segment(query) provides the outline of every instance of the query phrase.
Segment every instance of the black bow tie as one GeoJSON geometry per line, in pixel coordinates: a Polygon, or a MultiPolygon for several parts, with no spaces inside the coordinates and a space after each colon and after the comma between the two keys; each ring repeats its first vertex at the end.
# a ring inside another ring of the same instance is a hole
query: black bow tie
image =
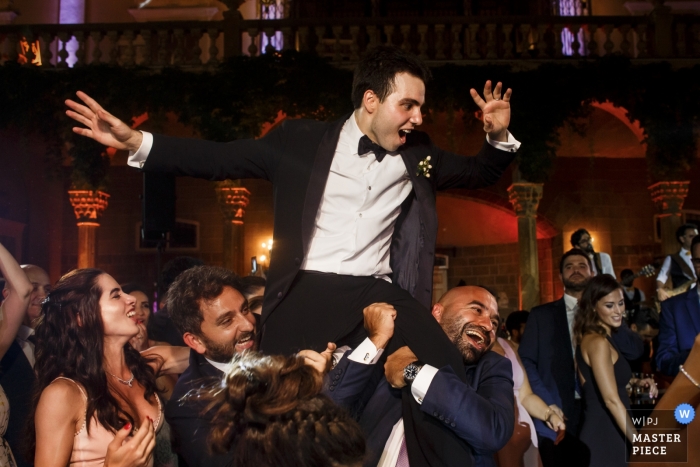
{"type": "Polygon", "coordinates": [[[377,144],[371,141],[368,136],[364,135],[359,141],[358,150],[358,155],[363,155],[372,152],[374,153],[377,161],[381,162],[387,153],[387,150],[386,150],[377,144]]]}

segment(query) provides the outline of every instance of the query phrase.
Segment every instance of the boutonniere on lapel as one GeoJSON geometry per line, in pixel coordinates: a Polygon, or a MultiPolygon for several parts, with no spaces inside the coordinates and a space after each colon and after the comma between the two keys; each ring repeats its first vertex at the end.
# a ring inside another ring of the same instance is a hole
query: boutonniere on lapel
{"type": "Polygon", "coordinates": [[[430,178],[430,170],[432,169],[432,165],[430,165],[431,156],[429,154],[426,158],[419,162],[417,169],[416,177],[417,176],[423,176],[427,178],[430,178]]]}

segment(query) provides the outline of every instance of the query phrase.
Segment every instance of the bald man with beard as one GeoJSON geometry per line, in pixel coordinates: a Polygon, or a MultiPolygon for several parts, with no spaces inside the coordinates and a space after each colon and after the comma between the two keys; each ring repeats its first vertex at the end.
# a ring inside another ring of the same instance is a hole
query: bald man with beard
{"type": "MultiPolygon", "coordinates": [[[[420,406],[420,415],[426,425],[449,428],[443,436],[451,436],[468,447],[472,455],[471,463],[459,465],[494,466],[493,454],[506,444],[512,435],[514,424],[514,409],[512,368],[509,361],[491,350],[499,320],[496,298],[482,287],[465,286],[451,289],[433,306],[431,313],[463,357],[466,369],[466,383],[461,380],[448,365],[439,369],[420,362],[412,351],[410,342],[387,358],[383,373],[378,365],[384,348],[393,335],[396,312],[392,306],[384,303],[374,304],[364,309],[364,318],[369,337],[353,351],[346,350],[326,379],[326,395],[356,414],[368,440],[368,454],[364,466],[393,467],[408,459],[408,452],[422,447],[405,443],[401,408],[402,391],[408,391],[420,406]],[[376,388],[368,393],[367,388],[376,388]]],[[[421,453],[434,465],[455,465],[451,456],[441,445],[433,444],[421,453]]]]}
{"type": "MultiPolygon", "coordinates": [[[[0,384],[6,393],[11,409],[5,438],[9,444],[16,459],[17,467],[28,467],[33,465],[24,460],[22,444],[25,424],[29,416],[31,404],[31,390],[35,380],[34,368],[34,344],[32,343],[35,327],[41,314],[41,307],[43,301],[49,293],[51,284],[48,274],[40,267],[33,265],[21,265],[33,287],[30,297],[30,301],[22,325],[19,329],[15,340],[10,346],[7,352],[0,362],[0,384]]],[[[7,296],[8,290],[4,288],[2,296],[7,296]]]]}

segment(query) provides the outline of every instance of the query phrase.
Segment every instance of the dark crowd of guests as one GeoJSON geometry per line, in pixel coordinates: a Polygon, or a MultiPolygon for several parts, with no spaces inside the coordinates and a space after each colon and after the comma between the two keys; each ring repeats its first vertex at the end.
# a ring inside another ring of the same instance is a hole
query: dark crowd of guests
{"type": "MultiPolygon", "coordinates": [[[[256,276],[240,277],[225,269],[206,265],[193,258],[178,258],[166,264],[163,273],[166,292],[154,307],[147,290],[134,282],[121,285],[106,272],[95,269],[74,270],[52,285],[46,272],[34,265],[20,266],[0,244],[0,270],[5,280],[0,327],[0,466],[325,466],[406,466],[412,445],[402,406],[410,397],[420,405],[418,416],[431,418],[468,446],[477,466],[627,466],[626,438],[631,441],[636,431],[629,418],[630,392],[641,387],[652,401],[659,395],[655,380],[648,375],[653,367],[675,379],[657,405],[657,409],[700,398],[700,334],[687,331],[700,321],[697,287],[664,302],[660,317],[647,307],[626,311],[627,288],[609,274],[594,274],[590,256],[577,247],[564,253],[559,266],[565,294],[556,301],[500,317],[495,293],[484,287],[466,285],[450,289],[429,312],[462,356],[468,372],[463,380],[448,366],[437,368],[418,361],[409,344],[385,355],[395,331],[397,310],[387,303],[374,303],[363,310],[366,339],[353,348],[329,343],[326,349],[307,349],[288,356],[257,353],[265,279],[256,276]]],[[[690,248],[695,269],[700,272],[700,236],[690,248]]]]}

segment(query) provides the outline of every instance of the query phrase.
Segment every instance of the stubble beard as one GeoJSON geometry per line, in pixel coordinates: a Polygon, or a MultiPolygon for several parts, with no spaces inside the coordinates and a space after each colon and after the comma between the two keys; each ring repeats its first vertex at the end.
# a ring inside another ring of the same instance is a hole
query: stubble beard
{"type": "Polygon", "coordinates": [[[461,353],[465,364],[470,365],[475,364],[485,353],[491,349],[493,343],[491,339],[491,334],[482,327],[469,323],[462,319],[447,318],[443,320],[442,326],[449,339],[451,340],[461,353]],[[465,331],[471,328],[478,331],[484,335],[484,349],[480,350],[473,346],[465,337],[465,331]]]}

